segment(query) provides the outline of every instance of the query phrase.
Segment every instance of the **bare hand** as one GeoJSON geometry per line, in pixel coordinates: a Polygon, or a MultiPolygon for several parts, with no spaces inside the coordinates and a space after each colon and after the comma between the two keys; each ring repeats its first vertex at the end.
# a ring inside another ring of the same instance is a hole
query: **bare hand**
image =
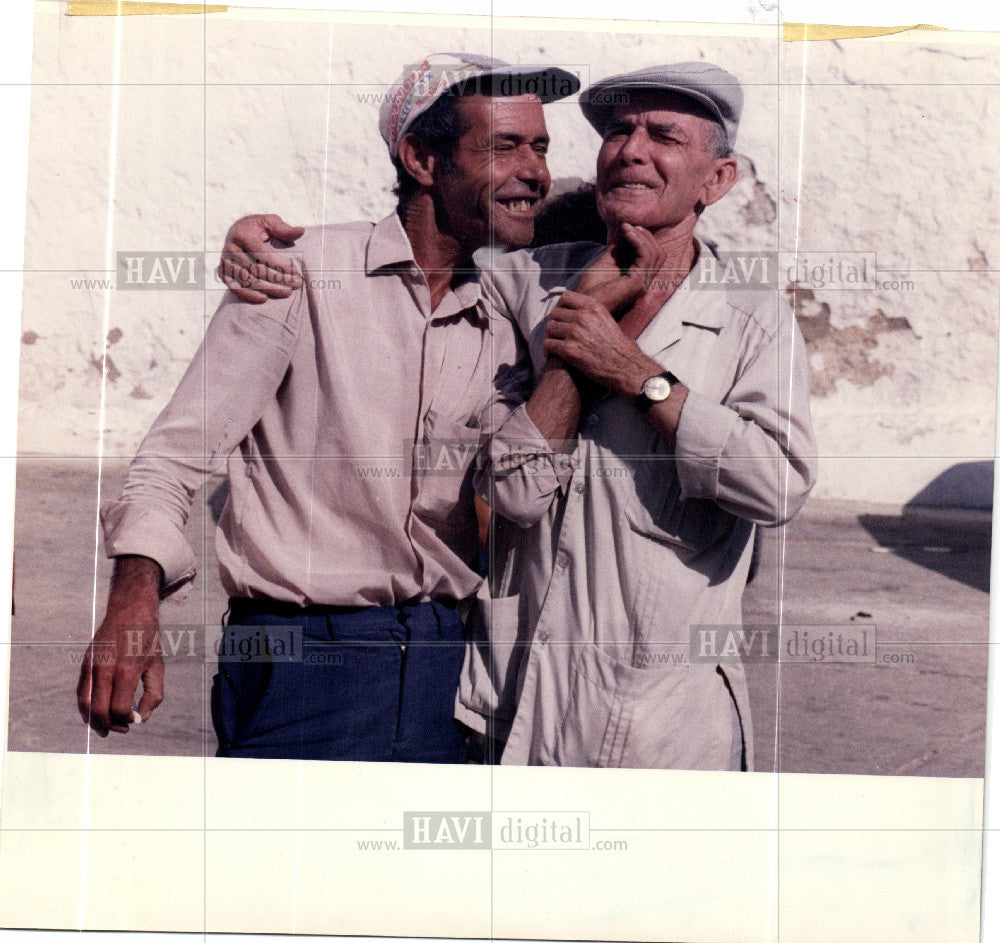
{"type": "Polygon", "coordinates": [[[293,289],[301,286],[302,278],[294,269],[291,259],[275,250],[270,243],[270,239],[292,244],[304,234],[304,228],[290,226],[275,214],[256,214],[241,218],[229,229],[217,272],[222,281],[242,300],[253,303],[262,303],[269,298],[288,298],[293,289]]]}
{"type": "Polygon", "coordinates": [[[645,292],[649,289],[655,277],[666,261],[666,250],[647,229],[623,223],[620,239],[612,241],[582,275],[576,287],[576,292],[588,295],[598,301],[611,312],[620,313],[629,307],[645,292]]]}
{"type": "Polygon", "coordinates": [[[578,292],[566,291],[549,317],[543,349],[547,356],[560,358],[586,377],[613,391],[629,397],[638,396],[643,380],[663,369],[643,353],[634,341],[624,333],[605,305],[593,298],[578,292]]]}
{"type": "Polygon", "coordinates": [[[117,560],[106,616],[86,652],[82,666],[77,691],[78,710],[86,723],[103,738],[111,731],[127,733],[133,718],[133,703],[140,679],[143,685],[143,693],[136,709],[144,722],[163,699],[164,667],[158,621],[160,568],[153,560],[140,557],[124,557],[117,560]]]}

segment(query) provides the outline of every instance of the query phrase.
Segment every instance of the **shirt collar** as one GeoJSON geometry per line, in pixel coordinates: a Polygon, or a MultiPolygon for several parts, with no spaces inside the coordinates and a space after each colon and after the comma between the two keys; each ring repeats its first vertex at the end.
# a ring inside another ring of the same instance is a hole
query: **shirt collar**
{"type": "MultiPolygon", "coordinates": [[[[415,260],[412,247],[398,214],[394,212],[374,225],[366,249],[365,273],[370,276],[386,269],[392,269],[397,275],[401,270],[419,278],[423,277],[415,260]]],[[[431,316],[432,320],[453,316],[465,311],[474,320],[484,321],[488,319],[479,302],[481,296],[478,271],[471,262],[468,274],[441,303],[431,316]]]]}
{"type": "Polygon", "coordinates": [[[366,274],[371,275],[380,269],[389,266],[397,266],[403,263],[411,263],[415,268],[416,264],[411,245],[397,213],[393,212],[376,224],[370,235],[366,250],[366,274]]]}

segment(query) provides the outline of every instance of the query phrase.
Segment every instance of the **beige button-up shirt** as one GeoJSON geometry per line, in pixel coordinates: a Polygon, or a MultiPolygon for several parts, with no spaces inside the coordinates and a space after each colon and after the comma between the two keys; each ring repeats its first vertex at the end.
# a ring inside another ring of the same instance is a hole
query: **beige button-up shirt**
{"type": "Polygon", "coordinates": [[[177,587],[194,576],[196,559],[182,533],[193,495],[208,472],[228,460],[229,493],[215,540],[223,587],[230,596],[263,597],[294,603],[357,606],[394,604],[413,599],[464,599],[482,582],[473,569],[477,531],[472,499],[471,466],[479,440],[508,415],[531,375],[515,370],[517,337],[507,318],[492,321],[481,305],[479,283],[473,276],[455,287],[432,313],[429,289],[395,213],[377,224],[365,222],[310,228],[291,251],[301,265],[306,285],[288,298],[251,306],[228,294],[211,320],[202,344],[175,393],[141,445],[119,500],[106,503],[102,514],[107,555],[140,554],[154,559],[163,567],[165,587],[177,587]]]}
{"type": "MultiPolygon", "coordinates": [[[[464,666],[456,711],[459,718],[482,731],[489,716],[507,741],[502,763],[716,769],[739,768],[737,742],[742,725],[749,766],[752,750],[744,671],[740,660],[701,658],[705,650],[691,649],[693,627],[739,628],[755,523],[775,524],[789,519],[803,503],[815,479],[816,451],[811,429],[806,351],[791,312],[776,292],[708,290],[696,288],[692,272],[637,340],[641,349],[689,387],[673,451],[632,403],[609,392],[586,415],[572,456],[554,457],[521,407],[492,441],[480,487],[495,494],[496,507],[508,520],[497,520],[491,575],[492,599],[482,592],[473,622],[474,642],[464,666]],[[734,738],[734,703],[740,709],[734,738]]],[[[561,294],[601,249],[578,242],[492,258],[482,280],[484,294],[515,320],[529,341],[536,380],[544,365],[544,323],[561,294]]]]}

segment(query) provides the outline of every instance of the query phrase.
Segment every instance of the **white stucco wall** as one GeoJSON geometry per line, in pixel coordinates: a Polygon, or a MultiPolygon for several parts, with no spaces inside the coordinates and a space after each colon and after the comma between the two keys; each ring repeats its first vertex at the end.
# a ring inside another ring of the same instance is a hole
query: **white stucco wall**
{"type": "MultiPolygon", "coordinates": [[[[221,292],[121,292],[79,280],[112,278],[116,251],[208,251],[210,269],[229,223],[248,211],[273,211],[298,224],[380,217],[391,209],[391,167],[377,131],[377,105],[365,100],[429,50],[483,50],[510,60],[555,62],[584,67],[592,79],[658,62],[703,58],[723,64],[746,84],[746,104],[738,143],[745,177],[728,197],[706,213],[702,228],[724,249],[779,249],[813,259],[834,252],[875,252],[881,278],[910,283],[860,291],[828,288],[797,292],[794,302],[809,343],[822,476],[816,495],[905,502],[951,465],[992,460],[996,379],[1000,227],[997,190],[1000,173],[1000,58],[997,48],[954,42],[950,36],[785,45],[772,38],[681,36],[633,24],[568,29],[543,20],[513,28],[481,18],[428,22],[402,16],[378,25],[318,14],[268,16],[245,11],[207,17],[65,17],[56,4],[44,4],[36,22],[20,376],[19,447],[22,452],[91,456],[98,452],[103,383],[105,455],[129,455],[166,400],[195,349],[221,292]],[[121,31],[117,74],[116,29],[121,31]]],[[[548,106],[552,176],[591,179],[598,139],[572,101],[548,106]]],[[[965,504],[985,501],[981,464],[970,466],[944,495],[965,504]]]]}

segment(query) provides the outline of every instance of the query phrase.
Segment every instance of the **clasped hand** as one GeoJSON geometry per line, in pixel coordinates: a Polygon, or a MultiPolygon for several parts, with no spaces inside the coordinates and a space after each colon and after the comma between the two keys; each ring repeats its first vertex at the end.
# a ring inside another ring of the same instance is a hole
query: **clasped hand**
{"type": "Polygon", "coordinates": [[[620,239],[612,241],[582,275],[574,291],[565,291],[547,321],[543,352],[548,356],[558,358],[587,378],[617,393],[628,396],[637,396],[642,379],[658,371],[658,365],[642,352],[631,335],[618,323],[650,287],[655,276],[665,263],[666,251],[647,230],[626,224],[622,227],[620,239]]]}

